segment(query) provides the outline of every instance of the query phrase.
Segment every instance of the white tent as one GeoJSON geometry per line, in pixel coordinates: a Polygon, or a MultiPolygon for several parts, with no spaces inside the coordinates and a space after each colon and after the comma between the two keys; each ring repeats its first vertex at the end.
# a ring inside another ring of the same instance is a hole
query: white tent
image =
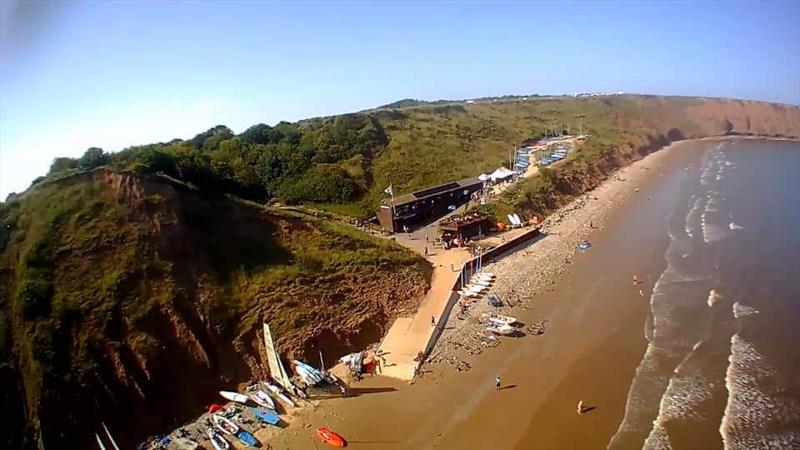
{"type": "Polygon", "coordinates": [[[489,175],[489,179],[493,182],[497,182],[497,181],[506,179],[518,173],[512,170],[511,170],[504,167],[500,167],[489,175]]]}

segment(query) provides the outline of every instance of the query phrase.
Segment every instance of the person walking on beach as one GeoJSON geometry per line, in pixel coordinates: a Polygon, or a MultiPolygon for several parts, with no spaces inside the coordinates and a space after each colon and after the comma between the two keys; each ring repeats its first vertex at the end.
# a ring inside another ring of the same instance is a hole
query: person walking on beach
{"type": "Polygon", "coordinates": [[[583,402],[584,401],[580,400],[577,405],[576,412],[577,410],[577,413],[582,415],[584,413],[584,409],[583,402]]]}
{"type": "Polygon", "coordinates": [[[424,255],[427,256],[428,254],[428,247],[426,246],[424,246],[424,255]]]}
{"type": "Polygon", "coordinates": [[[434,327],[435,327],[435,318],[432,314],[431,319],[431,326],[434,327]]]}
{"type": "Polygon", "coordinates": [[[498,390],[499,390],[501,386],[501,378],[498,376],[497,375],[495,380],[496,388],[498,390]]]}

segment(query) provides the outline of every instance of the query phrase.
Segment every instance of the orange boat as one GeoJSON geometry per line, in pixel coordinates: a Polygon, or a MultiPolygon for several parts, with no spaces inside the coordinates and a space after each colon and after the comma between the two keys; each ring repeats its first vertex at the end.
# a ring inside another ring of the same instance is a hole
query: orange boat
{"type": "Polygon", "coordinates": [[[330,446],[335,447],[341,448],[346,447],[347,443],[345,439],[342,436],[326,427],[321,427],[316,430],[317,434],[323,442],[330,446]]]}

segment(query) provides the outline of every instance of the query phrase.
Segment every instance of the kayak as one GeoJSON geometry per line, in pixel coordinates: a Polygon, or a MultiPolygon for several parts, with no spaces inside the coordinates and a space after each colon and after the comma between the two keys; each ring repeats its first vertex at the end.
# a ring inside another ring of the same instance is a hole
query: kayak
{"type": "Polygon", "coordinates": [[[230,447],[230,445],[224,437],[211,428],[207,428],[207,434],[215,450],[228,450],[230,447]]]}
{"type": "Polygon", "coordinates": [[[242,394],[236,392],[226,391],[219,391],[220,395],[228,400],[244,404],[246,404],[248,400],[248,397],[242,394]]]}
{"type": "Polygon", "coordinates": [[[250,395],[250,399],[257,404],[265,408],[276,409],[275,404],[271,397],[263,390],[259,390],[250,395]]]}
{"type": "Polygon", "coordinates": [[[328,445],[333,447],[337,447],[341,448],[346,447],[347,443],[345,439],[340,435],[325,427],[317,428],[316,432],[318,436],[322,441],[328,445]]]}
{"type": "Polygon", "coordinates": [[[213,414],[212,419],[215,426],[225,433],[231,435],[235,435],[239,430],[239,426],[234,423],[230,420],[222,416],[217,414],[213,414]]]}
{"type": "Polygon", "coordinates": [[[268,409],[255,407],[256,408],[252,408],[254,415],[259,421],[272,425],[277,425],[281,420],[278,414],[273,411],[268,409]]]}
{"type": "Polygon", "coordinates": [[[241,429],[236,433],[236,437],[243,443],[250,446],[256,447],[260,447],[260,442],[249,432],[241,429]]]}

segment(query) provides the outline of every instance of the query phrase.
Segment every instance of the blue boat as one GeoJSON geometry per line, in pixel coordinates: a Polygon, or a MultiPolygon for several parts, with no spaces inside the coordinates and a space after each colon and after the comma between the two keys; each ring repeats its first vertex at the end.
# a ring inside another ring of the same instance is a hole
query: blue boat
{"type": "Polygon", "coordinates": [[[487,301],[491,306],[498,307],[502,306],[502,303],[497,295],[493,293],[490,293],[487,297],[487,301]]]}
{"type": "Polygon", "coordinates": [[[261,447],[260,443],[251,433],[241,429],[236,433],[236,437],[242,442],[247,445],[254,447],[261,447]]]}
{"type": "Polygon", "coordinates": [[[266,408],[254,407],[252,409],[255,416],[259,421],[272,425],[277,425],[281,420],[278,414],[266,408]]]}

